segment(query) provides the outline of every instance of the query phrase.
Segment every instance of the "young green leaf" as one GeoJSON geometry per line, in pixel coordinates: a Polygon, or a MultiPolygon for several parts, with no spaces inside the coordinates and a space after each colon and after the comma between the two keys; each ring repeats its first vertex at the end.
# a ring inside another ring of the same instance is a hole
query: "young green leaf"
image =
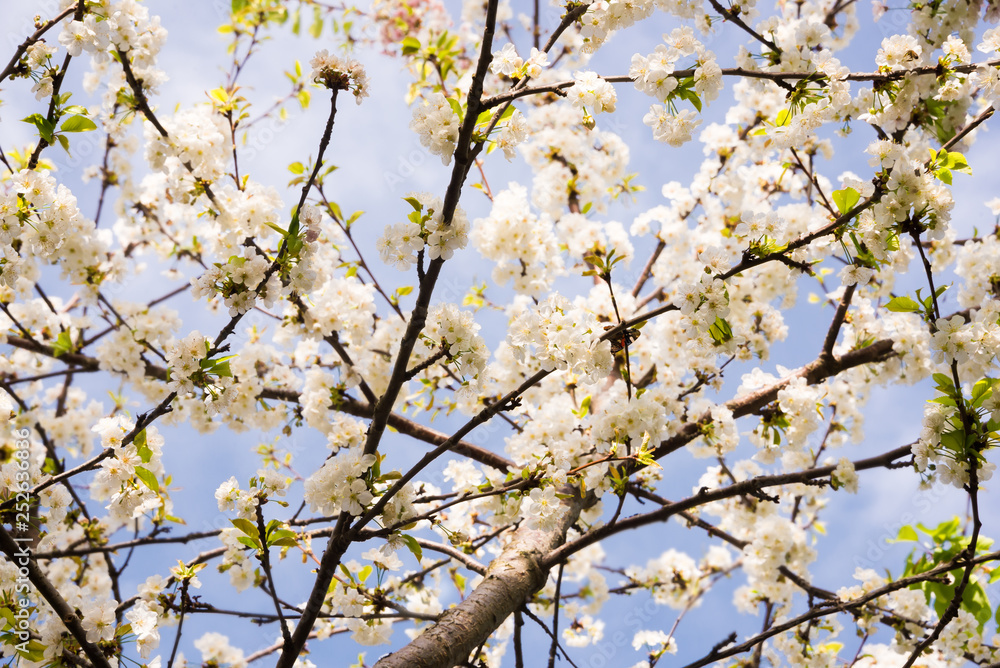
{"type": "Polygon", "coordinates": [[[894,312],[915,312],[921,310],[921,305],[910,297],[904,296],[892,298],[886,305],[887,310],[894,312]]]}
{"type": "Polygon", "coordinates": [[[857,203],[860,199],[860,194],[854,189],[849,187],[840,190],[834,191],[832,197],[834,203],[841,214],[845,214],[851,210],[857,203]]]}
{"type": "Polygon", "coordinates": [[[135,469],[135,475],[151,490],[158,493],[160,489],[156,475],[144,467],[137,466],[135,469]]]}
{"type": "Polygon", "coordinates": [[[91,119],[81,115],[71,115],[61,125],[60,130],[64,132],[81,132],[94,130],[98,127],[91,119]]]}

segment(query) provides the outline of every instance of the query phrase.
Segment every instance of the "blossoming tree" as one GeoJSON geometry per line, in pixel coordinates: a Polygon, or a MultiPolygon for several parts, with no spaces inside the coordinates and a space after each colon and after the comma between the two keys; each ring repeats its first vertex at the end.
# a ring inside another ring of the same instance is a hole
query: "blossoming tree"
{"type": "Polygon", "coordinates": [[[8,90],[32,89],[39,110],[26,118],[38,138],[27,148],[4,143],[0,211],[0,318],[3,322],[0,576],[3,654],[16,666],[347,666],[345,643],[394,645],[375,666],[580,665],[603,633],[602,609],[620,595],[642,596],[665,609],[629,639],[647,667],[680,650],[687,665],[988,665],[1000,660],[987,584],[1000,573],[983,525],[1000,413],[996,360],[1000,344],[1000,241],[979,222],[952,223],[952,177],[971,171],[964,155],[999,96],[1000,30],[979,28],[980,14],[996,19],[996,4],[915,0],[901,34],[885,37],[869,70],[853,72],[838,61],[862,21],[853,1],[809,0],[758,9],[752,1],[612,0],[541,7],[491,0],[465,3],[460,19],[432,0],[381,0],[362,10],[306,0],[234,0],[226,24],[233,66],[205,103],[171,110],[157,103],[166,31],[136,0],[64,1],[21,37],[0,76],[8,90]],[[370,83],[362,63],[324,51],[290,75],[289,100],[326,105],[326,127],[314,129],[314,157],[294,164],[292,203],[241,169],[241,141],[259,113],[239,89],[265,37],[306,17],[333,24],[341,44],[381,47],[410,72],[411,129],[451,177],[445,190],[400,198],[396,218],[367,239],[333,199],[329,185],[346,97],[364,105],[370,83]],[[885,574],[859,567],[852,582],[818,582],[811,573],[823,516],[880,469],[965,493],[968,516],[934,527],[904,525],[895,537],[914,549],[885,574]],[[262,446],[257,475],[240,480],[216,460],[209,469],[224,527],[205,532],[187,530],[173,503],[191,490],[177,489],[163,453],[191,447],[171,440],[167,425],[316,434],[328,447],[319,458],[262,446]],[[699,134],[705,156],[687,184],[667,183],[664,204],[635,214],[628,225],[607,220],[609,208],[658,176],[628,174],[628,146],[604,126],[625,87],[652,97],[644,120],[664,157],[699,134]],[[924,379],[924,427],[915,443],[873,444],[855,461],[837,450],[863,436],[862,409],[874,386],[908,386],[924,379]],[[786,318],[801,283],[822,287],[811,362],[773,376],[756,367],[787,334],[786,318]],[[100,137],[96,209],[89,218],[48,157],[74,148],[82,136],[100,137]],[[685,635],[685,616],[731,581],[733,606],[759,617],[748,634],[685,635]],[[706,540],[704,549],[650,542],[639,563],[610,563],[601,544],[625,532],[641,537],[673,518],[706,540]],[[606,40],[640,25],[668,25],[660,45],[610,73],[591,67],[606,40]],[[477,253],[492,269],[492,284],[472,287],[463,300],[437,292],[444,267],[477,253]],[[850,129],[871,133],[864,174],[824,175],[838,140],[850,129]],[[265,624],[268,644],[249,655],[211,625],[222,613],[265,624]],[[746,40],[725,68],[704,41],[723,27],[746,40]],[[88,108],[70,102],[71,71],[86,54],[90,69],[82,85],[100,101],[88,108]],[[663,476],[685,452],[708,463],[681,486],[663,476]],[[525,166],[523,181],[494,192],[489,178],[507,159],[525,166]],[[115,296],[121,285],[144,281],[162,291],[142,302],[115,296]],[[733,102],[722,123],[705,123],[703,115],[724,90],[733,102]],[[222,572],[229,591],[194,593],[212,571],[222,572]],[[197,538],[215,545],[179,561],[174,548],[197,538]],[[895,275],[912,265],[922,288],[896,290],[895,275]],[[489,213],[470,222],[464,202],[486,195],[489,213]],[[483,335],[482,316],[502,313],[507,331],[483,335]],[[233,594],[253,588],[266,605],[248,611],[233,594]],[[196,330],[200,311],[225,317],[209,335],[196,330]],[[165,267],[180,279],[164,289],[146,273],[165,267]],[[307,595],[296,601],[288,588],[304,581],[307,595]],[[754,369],[731,384],[726,369],[754,369]]]}

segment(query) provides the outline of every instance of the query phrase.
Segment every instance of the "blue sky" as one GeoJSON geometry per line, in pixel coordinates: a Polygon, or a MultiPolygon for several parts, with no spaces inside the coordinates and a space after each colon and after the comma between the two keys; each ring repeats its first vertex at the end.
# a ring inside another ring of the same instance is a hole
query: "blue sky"
{"type": "MultiPolygon", "coordinates": [[[[443,194],[451,171],[424,150],[408,127],[410,116],[403,98],[409,79],[398,63],[371,50],[354,54],[366,66],[372,83],[371,97],[360,106],[342,97],[327,160],[341,167],[327,183],[344,211],[366,210],[358,229],[369,250],[385,224],[399,221],[407,207],[400,199],[411,190],[443,194]]],[[[901,569],[900,548],[889,548],[883,540],[899,523],[933,505],[929,516],[919,516],[928,525],[964,511],[962,497],[950,490],[918,491],[913,476],[902,472],[863,473],[859,495],[836,494],[825,516],[829,533],[816,544],[825,555],[813,569],[816,584],[833,589],[847,582],[859,559],[877,568],[901,569]]],[[[163,113],[206,100],[204,92],[224,82],[226,40],[214,31],[224,18],[228,2],[179,3],[162,0],[146,3],[170,32],[159,66],[171,76],[154,103],[163,113]]],[[[192,519],[187,529],[199,531],[218,522],[213,495],[216,485],[231,474],[244,484],[258,467],[251,448],[275,435],[233,435],[223,432],[201,438],[186,428],[166,428],[165,463],[185,490],[176,495],[178,514],[192,519]],[[223,467],[202,461],[205,452],[223,467]]],[[[679,150],[654,142],[642,119],[649,101],[629,86],[620,85],[615,130],[631,145],[631,169],[647,189],[633,205],[614,207],[607,217],[627,224],[641,211],[665,202],[659,191],[663,183],[675,180],[687,185],[702,153],[696,141],[679,150]]],[[[255,156],[242,159],[240,170],[261,183],[277,187],[289,209],[298,193],[283,187],[291,177],[286,164],[314,156],[326,113],[325,95],[315,90],[312,107],[303,114],[291,104],[289,123],[271,123],[250,137],[255,156]]],[[[876,390],[869,405],[866,442],[843,452],[854,460],[915,440],[929,386],[876,390]]],[[[335,46],[327,31],[319,41],[278,30],[254,60],[241,92],[262,109],[285,90],[283,73],[298,59],[306,69],[315,50],[335,46]]],[[[1000,175],[993,169],[996,142],[987,128],[967,156],[976,175],[956,177],[954,222],[962,237],[993,224],[984,202],[1000,189],[1000,175]]],[[[751,633],[760,620],[735,615],[723,586],[681,626],[682,657],[697,658],[730,630],[751,633]]],[[[775,363],[791,367],[810,360],[818,348],[831,313],[804,299],[817,286],[801,285],[799,305],[788,316],[789,340],[775,347],[763,370],[773,372],[775,363]]],[[[659,530],[615,537],[605,545],[610,567],[641,563],[669,547],[688,551],[697,559],[705,542],[701,536],[672,524],[659,530]]],[[[580,666],[629,665],[641,658],[630,649],[636,619],[625,615],[645,601],[641,595],[610,603],[606,610],[606,640],[595,650],[577,650],[571,654],[580,666]],[[616,631],[628,632],[624,644],[616,641],[616,631]],[[613,651],[605,665],[598,659],[613,651]]],[[[611,40],[592,68],[603,74],[626,74],[632,52],[648,53],[675,24],[659,15],[638,28],[611,40]]],[[[16,120],[41,109],[22,81],[4,83],[0,144],[6,150],[31,140],[31,127],[16,120]]],[[[863,31],[841,59],[853,69],[873,71],[875,52],[888,24],[902,14],[891,14],[875,25],[865,4],[858,8],[863,31]]],[[[854,134],[846,143],[836,142],[838,154],[823,170],[831,179],[847,169],[868,176],[867,156],[859,153],[875,134],[858,122],[854,134]]],[[[79,184],[78,166],[87,144],[82,138],[72,159],[51,148],[44,154],[61,168],[58,177],[74,189],[86,216],[94,211],[95,183],[79,184]]],[[[197,620],[199,625],[226,633],[249,653],[274,636],[273,628],[261,632],[244,623],[212,617],[197,620]]],[[[23,39],[26,14],[45,13],[45,3],[1,1],[0,12],[10,18],[2,42],[7,48],[23,39]]],[[[489,271],[471,249],[449,262],[442,280],[464,289],[474,278],[488,279],[489,271]]],[[[488,159],[487,170],[494,193],[511,180],[530,181],[522,160],[508,165],[498,151],[488,159]]],[[[688,492],[705,465],[679,452],[670,464],[678,496],[688,492]]],[[[735,28],[724,25],[710,43],[725,68],[736,47],[747,40],[735,28]]],[[[139,300],[165,291],[155,270],[123,289],[120,296],[139,300]]],[[[207,543],[158,554],[142,564],[158,572],[209,547],[207,543]]],[[[213,322],[182,296],[172,305],[183,310],[186,330],[214,331],[213,322]]],[[[480,193],[467,188],[462,202],[472,220],[489,212],[489,204],[480,193]]],[[[242,609],[270,610],[262,597],[229,597],[228,584],[211,588],[242,609]]],[[[400,468],[423,452],[422,447],[395,441],[388,443],[400,468]]],[[[297,434],[294,446],[315,459],[324,441],[317,435],[297,434]]],[[[641,628],[669,629],[674,613],[662,607],[641,628]]],[[[415,278],[381,266],[386,283],[414,284],[415,278]]],[[[727,106],[728,91],[708,109],[707,121],[720,119],[727,106]]],[[[922,286],[919,273],[912,272],[898,281],[898,290],[922,286]]],[[[285,597],[294,601],[305,597],[307,581],[299,580],[285,597]]],[[[733,389],[752,364],[728,373],[733,389]]],[[[496,430],[487,445],[501,450],[503,430],[496,430]]],[[[345,663],[353,644],[336,640],[328,645],[344,650],[345,663]]],[[[70,80],[76,82],[87,64],[77,60],[70,80]]],[[[485,325],[501,326],[500,318],[483,314],[485,325]]],[[[188,636],[188,657],[199,656],[190,644],[201,632],[188,636]]],[[[161,651],[169,654],[169,634],[165,633],[161,651]]],[[[341,661],[315,660],[318,665],[341,665],[341,661]]],[[[394,635],[396,644],[406,639],[400,628],[394,635]]],[[[368,648],[370,660],[385,650],[368,648]]],[[[532,642],[544,642],[540,634],[531,633],[532,642]]],[[[453,422],[434,425],[443,431],[453,422]]]]}

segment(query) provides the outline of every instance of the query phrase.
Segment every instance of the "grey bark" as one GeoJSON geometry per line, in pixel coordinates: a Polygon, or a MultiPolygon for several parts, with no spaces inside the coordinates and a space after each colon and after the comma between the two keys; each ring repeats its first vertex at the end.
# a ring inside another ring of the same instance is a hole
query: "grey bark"
{"type": "Polygon", "coordinates": [[[562,501],[564,513],[555,526],[548,530],[528,529],[523,526],[513,531],[511,540],[490,564],[483,582],[463,601],[445,612],[440,620],[400,650],[379,660],[374,668],[451,668],[467,660],[511,614],[529,600],[531,596],[545,585],[549,570],[543,566],[543,559],[551,551],[565,542],[568,529],[577,521],[581,510],[593,499],[588,495],[582,499],[578,496],[562,501]]]}

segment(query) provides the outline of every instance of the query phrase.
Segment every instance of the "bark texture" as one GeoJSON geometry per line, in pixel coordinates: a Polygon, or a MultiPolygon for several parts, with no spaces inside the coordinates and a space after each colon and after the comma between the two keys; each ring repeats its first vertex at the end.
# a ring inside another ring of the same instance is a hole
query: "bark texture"
{"type": "Polygon", "coordinates": [[[529,530],[523,527],[515,530],[512,537],[499,556],[491,562],[483,581],[465,600],[445,612],[437,622],[400,650],[379,660],[374,668],[451,668],[465,661],[511,614],[522,606],[533,594],[544,586],[549,572],[543,565],[543,559],[552,550],[565,542],[567,530],[575,523],[588,499],[581,499],[577,496],[561,503],[565,511],[558,523],[551,530],[529,530]]]}

